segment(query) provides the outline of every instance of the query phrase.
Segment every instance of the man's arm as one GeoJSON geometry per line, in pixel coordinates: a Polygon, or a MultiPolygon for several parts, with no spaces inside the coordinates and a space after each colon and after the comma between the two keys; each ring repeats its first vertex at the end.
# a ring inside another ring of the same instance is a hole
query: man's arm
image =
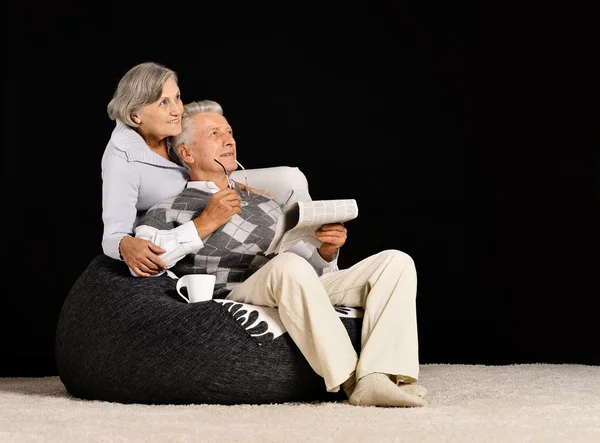
{"type": "MultiPolygon", "coordinates": [[[[167,269],[172,268],[176,263],[187,255],[197,253],[204,245],[192,220],[181,225],[171,229],[158,229],[147,224],[140,225],[135,228],[135,237],[148,240],[162,248],[166,251],[158,256],[165,262],[167,269]]],[[[137,274],[130,269],[131,274],[137,277],[137,274]]],[[[166,271],[161,271],[153,276],[160,275],[166,271]]],[[[144,222],[148,223],[149,219],[145,218],[144,222]]]]}
{"type": "Polygon", "coordinates": [[[345,243],[347,239],[347,230],[342,222],[322,225],[315,233],[322,244],[318,249],[314,246],[305,242],[300,242],[289,250],[305,258],[313,267],[319,276],[330,272],[339,270],[337,263],[339,255],[339,250],[345,243]]]}
{"type": "Polygon", "coordinates": [[[339,270],[338,264],[339,250],[334,256],[331,261],[328,262],[322,258],[315,246],[303,241],[301,241],[286,251],[294,253],[306,259],[320,276],[327,273],[339,270]]]}
{"type": "MultiPolygon", "coordinates": [[[[207,237],[229,221],[233,215],[241,213],[241,201],[236,192],[226,187],[212,195],[208,202],[188,196],[171,199],[158,203],[145,214],[134,231],[136,237],[146,239],[163,248],[166,251],[158,256],[165,262],[168,270],[188,254],[196,254],[204,245],[202,239],[207,237]],[[186,207],[186,209],[175,209],[180,207],[186,207]]],[[[164,271],[153,276],[161,275],[164,271]]],[[[136,274],[130,269],[131,274],[136,274]]]]}

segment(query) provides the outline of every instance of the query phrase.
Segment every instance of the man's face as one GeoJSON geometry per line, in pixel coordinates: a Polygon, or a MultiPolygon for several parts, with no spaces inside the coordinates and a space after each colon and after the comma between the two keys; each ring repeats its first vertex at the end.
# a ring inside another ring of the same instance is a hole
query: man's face
{"type": "Polygon", "coordinates": [[[232,133],[232,129],[225,117],[220,114],[211,112],[203,112],[190,117],[195,119],[194,146],[191,151],[194,158],[194,164],[191,166],[207,180],[211,180],[214,177],[222,178],[224,174],[223,168],[213,160],[217,159],[226,168],[229,173],[237,169],[236,156],[236,144],[232,133]]]}
{"type": "Polygon", "coordinates": [[[140,118],[138,131],[146,141],[150,141],[161,140],[169,136],[174,136],[180,134],[182,130],[181,121],[181,117],[183,113],[183,104],[181,100],[179,88],[173,79],[168,79],[164,84],[161,96],[159,100],[142,108],[142,110],[133,114],[135,122],[135,117],[140,118]]]}

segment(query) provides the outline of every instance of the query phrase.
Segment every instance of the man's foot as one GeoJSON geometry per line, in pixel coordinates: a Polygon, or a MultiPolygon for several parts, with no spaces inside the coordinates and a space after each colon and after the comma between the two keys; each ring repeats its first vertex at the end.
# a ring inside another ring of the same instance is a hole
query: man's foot
{"type": "Polygon", "coordinates": [[[347,396],[348,400],[351,397],[356,386],[356,384],[355,373],[353,372],[349,378],[342,384],[342,387],[347,396]]]}
{"type": "Polygon", "coordinates": [[[411,394],[416,395],[422,398],[426,395],[428,391],[427,390],[426,388],[420,385],[412,383],[410,384],[406,384],[402,383],[398,385],[399,388],[411,394]]]}
{"type": "Polygon", "coordinates": [[[425,400],[418,396],[398,387],[386,374],[380,373],[371,373],[358,381],[354,390],[349,400],[350,404],[358,406],[404,407],[418,407],[427,405],[425,400]]]}

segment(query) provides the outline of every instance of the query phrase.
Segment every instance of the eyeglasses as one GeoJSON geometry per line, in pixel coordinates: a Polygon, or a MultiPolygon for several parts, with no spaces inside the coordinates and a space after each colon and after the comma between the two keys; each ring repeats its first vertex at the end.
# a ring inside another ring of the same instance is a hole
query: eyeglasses
{"type": "Polygon", "coordinates": [[[248,183],[247,175],[245,169],[242,164],[235,160],[238,165],[239,166],[240,166],[243,172],[244,176],[245,184],[248,197],[250,194],[248,183]]]}

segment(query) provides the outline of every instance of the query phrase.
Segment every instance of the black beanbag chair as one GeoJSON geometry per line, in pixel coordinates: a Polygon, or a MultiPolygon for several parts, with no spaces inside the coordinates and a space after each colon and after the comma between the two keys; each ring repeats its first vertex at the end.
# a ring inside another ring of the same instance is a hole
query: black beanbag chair
{"type": "MultiPolygon", "coordinates": [[[[261,404],[297,401],[337,401],[346,399],[344,392],[327,393],[323,379],[314,372],[280,323],[276,309],[217,299],[188,305],[176,294],[175,281],[166,275],[150,278],[133,278],[123,263],[100,254],[92,261],[73,286],[62,307],[56,331],[56,362],[59,376],[69,393],[77,398],[125,403],[158,404],[261,404]]],[[[358,353],[359,349],[362,310],[335,307],[358,353]]]]}

